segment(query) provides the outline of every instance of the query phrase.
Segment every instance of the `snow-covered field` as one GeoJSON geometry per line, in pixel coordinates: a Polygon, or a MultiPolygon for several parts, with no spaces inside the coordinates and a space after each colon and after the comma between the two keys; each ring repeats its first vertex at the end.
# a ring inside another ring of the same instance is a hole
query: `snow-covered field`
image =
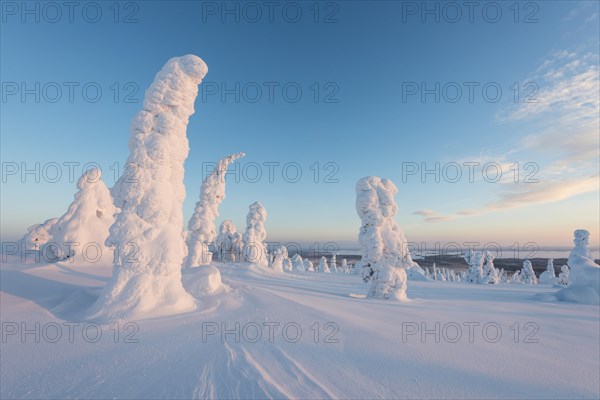
{"type": "MultiPolygon", "coordinates": [[[[408,303],[363,298],[366,289],[357,275],[310,272],[276,273],[267,268],[253,265],[212,263],[220,270],[227,291],[196,298],[199,310],[174,316],[139,320],[120,320],[98,325],[82,318],[112,274],[111,265],[82,265],[66,262],[44,265],[19,263],[10,258],[1,267],[1,309],[2,325],[0,398],[324,398],[521,398],[525,399],[600,398],[600,310],[599,306],[542,300],[558,290],[546,285],[477,285],[458,282],[408,282],[408,303]]],[[[184,287],[191,288],[203,268],[192,268],[183,272],[184,287]]]]}

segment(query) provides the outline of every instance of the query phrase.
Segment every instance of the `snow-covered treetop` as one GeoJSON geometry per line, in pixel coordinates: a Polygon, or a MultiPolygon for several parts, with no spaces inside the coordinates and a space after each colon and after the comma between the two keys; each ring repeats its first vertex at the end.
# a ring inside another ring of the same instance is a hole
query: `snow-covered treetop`
{"type": "Polygon", "coordinates": [[[116,206],[120,208],[132,209],[137,208],[139,217],[151,223],[156,222],[160,224],[170,221],[181,225],[182,212],[179,208],[185,197],[185,188],[183,184],[183,162],[190,151],[186,131],[189,118],[194,112],[194,102],[198,92],[198,86],[209,69],[199,57],[193,55],[171,58],[159,72],[145,94],[143,109],[138,112],[132,122],[129,144],[130,154],[126,164],[128,168],[115,184],[111,190],[116,206]],[[170,187],[170,196],[158,196],[160,182],[178,182],[170,187]]]}
{"type": "Polygon", "coordinates": [[[594,258],[592,252],[588,249],[589,243],[589,238],[590,234],[589,231],[583,229],[579,229],[574,231],[574,237],[573,241],[575,245],[569,256],[569,261],[572,262],[574,257],[578,256],[589,259],[594,262],[594,258]]]}
{"type": "Polygon", "coordinates": [[[226,185],[225,176],[229,164],[244,156],[244,153],[237,153],[227,156],[219,161],[216,168],[208,175],[201,185],[199,201],[196,204],[194,212],[188,224],[190,235],[188,239],[188,246],[193,245],[191,241],[195,242],[208,243],[213,241],[216,236],[216,230],[215,221],[219,215],[218,208],[221,203],[225,198],[225,189],[226,185]]]}
{"type": "Polygon", "coordinates": [[[261,203],[257,201],[253,203],[249,206],[249,212],[246,219],[248,228],[255,227],[264,223],[266,219],[267,215],[267,211],[261,203]]]}
{"type": "Polygon", "coordinates": [[[221,224],[219,230],[219,234],[227,234],[232,235],[232,234],[237,232],[237,231],[233,222],[234,221],[228,220],[224,220],[221,224]]]}
{"type": "Polygon", "coordinates": [[[267,216],[267,212],[265,208],[258,200],[250,205],[246,220],[247,224],[246,229],[243,235],[243,241],[245,246],[244,251],[244,257],[246,261],[253,262],[263,265],[267,265],[267,249],[264,243],[263,243],[267,235],[264,223],[267,216]]]}
{"type": "Polygon", "coordinates": [[[398,189],[391,180],[372,176],[359,179],[356,186],[356,209],[362,223],[359,238],[361,242],[363,261],[370,263],[381,261],[394,267],[399,266],[410,268],[413,262],[407,247],[407,242],[403,233],[394,218],[398,210],[394,197],[397,193],[398,189]]]}

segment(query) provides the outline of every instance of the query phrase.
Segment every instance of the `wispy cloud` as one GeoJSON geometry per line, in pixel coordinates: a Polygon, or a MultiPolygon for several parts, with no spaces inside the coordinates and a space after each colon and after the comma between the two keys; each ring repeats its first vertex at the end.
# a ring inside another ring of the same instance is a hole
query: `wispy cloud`
{"type": "MultiPolygon", "coordinates": [[[[540,165],[539,183],[515,185],[510,175],[499,182],[496,199],[486,204],[471,209],[458,211],[453,214],[442,214],[432,210],[420,210],[413,213],[423,216],[426,222],[443,222],[463,217],[480,215],[503,210],[565,200],[576,195],[600,190],[599,162],[600,154],[600,74],[598,54],[586,53],[579,55],[575,51],[554,51],[525,82],[534,82],[538,84],[537,102],[515,104],[498,113],[498,121],[505,123],[528,123],[534,132],[524,137],[515,147],[505,154],[494,156],[494,161],[500,163],[504,171],[509,168],[508,157],[515,154],[524,154],[531,159],[535,158],[543,160],[544,165],[540,165]]],[[[474,157],[484,162],[487,156],[474,157]]]]}
{"type": "Polygon", "coordinates": [[[416,215],[420,215],[424,217],[426,222],[437,222],[450,220],[455,218],[454,217],[449,215],[443,215],[431,210],[420,210],[413,213],[416,215]]]}

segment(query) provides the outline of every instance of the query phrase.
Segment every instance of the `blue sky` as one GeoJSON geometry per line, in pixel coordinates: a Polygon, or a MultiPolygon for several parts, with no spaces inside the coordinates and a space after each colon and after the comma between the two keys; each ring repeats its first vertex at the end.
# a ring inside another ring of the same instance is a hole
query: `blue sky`
{"type": "Polygon", "coordinates": [[[63,214],[76,190],[64,163],[76,162],[75,175],[81,175],[83,165],[92,161],[101,166],[107,185],[114,184],[114,165],[126,162],[130,122],[156,72],[170,57],[191,53],[201,56],[210,67],[188,128],[191,150],[186,164],[184,218],[191,216],[205,165],[240,150],[248,154],[238,165],[239,183],[231,173],[219,222],[227,217],[243,230],[248,205],[257,199],[267,207],[269,240],[353,242],[360,224],[354,209],[354,184],[361,176],[374,175],[391,178],[398,186],[399,222],[411,242],[497,242],[505,244],[535,242],[541,246],[569,245],[574,228],[588,228],[596,245],[599,239],[598,128],[599,2],[558,1],[520,2],[518,16],[512,2],[482,2],[474,9],[472,23],[462,2],[460,18],[442,2],[428,2],[427,7],[440,9],[439,23],[432,14],[421,15],[423,2],[280,2],[274,9],[271,20],[264,2],[253,3],[261,12],[260,19],[246,2],[121,2],[116,10],[113,2],[81,2],[70,18],[65,7],[60,12],[36,2],[27,3],[34,14],[23,14],[22,2],[2,3],[1,52],[2,109],[0,122],[3,171],[1,201],[3,241],[20,237],[29,225],[63,214]],[[449,168],[458,163],[464,176],[455,183],[434,180],[434,176],[407,175],[411,166],[434,168],[436,163],[449,168]],[[33,168],[40,162],[40,183],[32,176],[9,175],[7,167],[33,168]],[[43,168],[49,163],[61,164],[62,178],[53,183],[45,181],[43,168]],[[502,179],[496,182],[482,175],[482,164],[501,167],[502,179]],[[421,84],[430,89],[439,83],[439,103],[433,94],[420,98],[421,84]],[[476,163],[474,182],[468,182],[466,163],[476,163]],[[252,183],[256,164],[261,166],[262,178],[252,183]],[[274,182],[268,180],[268,164],[274,165],[274,182]],[[22,84],[35,92],[22,98],[22,84]],[[287,179],[282,174],[283,165],[291,165],[287,179]],[[298,165],[303,177],[292,183],[298,165]],[[522,182],[529,173],[538,183],[522,182]],[[472,101],[468,100],[468,85],[474,88],[472,101]],[[98,86],[103,95],[92,103],[98,86]],[[463,96],[454,103],[458,86],[463,96]],[[69,100],[68,85],[73,87],[73,98],[69,100]],[[503,93],[493,102],[498,86],[503,93]],[[515,184],[514,169],[521,171],[515,184]],[[232,91],[223,98],[222,88],[232,91]],[[274,87],[270,102],[268,87],[274,87]],[[221,14],[229,6],[233,13],[221,14]]]}

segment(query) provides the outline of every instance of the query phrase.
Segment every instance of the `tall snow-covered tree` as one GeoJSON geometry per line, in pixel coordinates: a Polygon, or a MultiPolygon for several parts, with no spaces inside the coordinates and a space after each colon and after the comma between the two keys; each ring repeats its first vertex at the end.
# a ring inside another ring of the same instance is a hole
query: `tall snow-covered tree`
{"type": "Polygon", "coordinates": [[[405,269],[412,267],[412,261],[404,234],[396,222],[395,217],[398,209],[394,199],[398,191],[392,180],[371,176],[360,179],[356,186],[356,209],[362,224],[359,233],[359,239],[361,246],[363,271],[363,278],[372,282],[367,296],[379,299],[395,299],[406,300],[407,275],[405,269]]]}
{"type": "Polygon", "coordinates": [[[243,235],[243,240],[244,246],[243,250],[244,260],[250,262],[265,266],[269,264],[268,259],[267,248],[264,242],[266,238],[266,230],[264,224],[267,216],[267,212],[263,205],[259,202],[255,202],[249,206],[249,212],[246,219],[247,223],[246,230],[243,235]]]}
{"type": "Polygon", "coordinates": [[[341,272],[346,274],[349,273],[349,268],[347,263],[347,259],[343,258],[341,262],[341,272]]]}
{"type": "Polygon", "coordinates": [[[552,258],[549,258],[547,264],[547,270],[542,273],[539,278],[539,283],[541,284],[545,284],[552,285],[556,284],[558,280],[556,276],[552,258]]]}
{"type": "Polygon", "coordinates": [[[589,249],[589,231],[581,229],[574,231],[574,242],[575,246],[571,252],[567,261],[570,272],[569,275],[569,286],[557,292],[556,295],[559,300],[588,304],[600,304],[600,265],[596,264],[592,253],[589,249]]]}
{"type": "Polygon", "coordinates": [[[272,263],[270,268],[277,272],[283,272],[284,270],[284,260],[288,259],[288,251],[286,247],[282,245],[282,246],[275,250],[274,254],[274,258],[272,263]]]}
{"type": "Polygon", "coordinates": [[[325,256],[322,256],[320,260],[319,267],[319,272],[325,273],[329,273],[331,272],[329,267],[328,264],[327,260],[325,256]]]}
{"type": "Polygon", "coordinates": [[[225,198],[226,181],[225,177],[228,166],[236,160],[246,155],[243,153],[237,153],[228,156],[220,160],[215,168],[204,180],[201,185],[199,199],[196,204],[195,209],[188,223],[188,232],[186,241],[188,252],[184,265],[185,269],[193,266],[197,266],[208,262],[207,255],[209,249],[209,245],[213,243],[217,236],[215,221],[219,215],[218,209],[220,204],[225,198]]]}
{"type": "Polygon", "coordinates": [[[482,253],[478,251],[469,250],[463,257],[469,266],[467,271],[466,278],[467,282],[474,283],[488,283],[486,277],[484,277],[483,270],[484,257],[482,253]]]}
{"type": "Polygon", "coordinates": [[[282,267],[285,273],[286,272],[292,272],[293,270],[293,264],[290,258],[288,257],[287,257],[283,259],[282,263],[282,267]]]}
{"type": "Polygon", "coordinates": [[[315,271],[314,267],[313,262],[308,259],[304,259],[304,267],[306,271],[313,272],[315,271]]]}
{"type": "Polygon", "coordinates": [[[184,290],[181,279],[181,271],[186,249],[183,230],[183,204],[185,196],[184,178],[184,163],[189,151],[186,130],[189,118],[194,112],[194,103],[198,93],[198,86],[207,72],[207,65],[197,56],[189,55],[170,59],[156,76],[153,83],[146,92],[142,110],[134,118],[129,142],[130,154],[126,165],[135,166],[133,177],[130,171],[125,171],[111,190],[115,204],[120,210],[109,230],[108,245],[114,245],[119,249],[112,276],[91,311],[93,318],[125,318],[167,315],[194,310],[196,306],[194,299],[184,290]]]}
{"type": "Polygon", "coordinates": [[[215,242],[215,246],[217,250],[219,261],[229,263],[239,262],[240,260],[242,244],[242,236],[237,231],[234,224],[231,220],[225,220],[220,224],[219,233],[216,238],[215,242]]]}
{"type": "Polygon", "coordinates": [[[557,283],[560,285],[565,286],[569,285],[569,276],[570,270],[568,266],[569,265],[565,265],[561,266],[561,271],[559,274],[557,283]]]}
{"type": "Polygon", "coordinates": [[[330,262],[330,271],[336,273],[340,271],[338,271],[337,260],[337,254],[334,252],[331,257],[330,262]]]}
{"type": "Polygon", "coordinates": [[[494,257],[492,253],[487,250],[484,254],[483,276],[485,281],[490,284],[500,284],[500,277],[498,272],[494,265],[494,257]]]}
{"type": "Polygon", "coordinates": [[[518,270],[514,272],[510,279],[510,282],[516,284],[524,283],[523,282],[521,275],[521,270],[518,270]]]}
{"type": "Polygon", "coordinates": [[[291,258],[292,262],[293,270],[298,271],[305,271],[304,263],[302,258],[299,253],[298,255],[297,253],[291,258]]]}
{"type": "Polygon", "coordinates": [[[524,260],[523,263],[523,267],[521,271],[521,279],[523,283],[532,285],[538,283],[538,281],[532,266],[532,263],[528,260],[524,260]]]}

